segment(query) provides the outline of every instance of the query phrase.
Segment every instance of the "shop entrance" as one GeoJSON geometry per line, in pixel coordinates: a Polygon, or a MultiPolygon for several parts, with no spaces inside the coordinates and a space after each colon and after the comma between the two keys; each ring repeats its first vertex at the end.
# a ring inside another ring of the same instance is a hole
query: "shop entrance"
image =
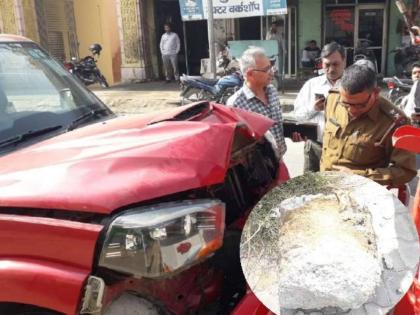
{"type": "Polygon", "coordinates": [[[378,72],[381,73],[385,71],[385,38],[384,34],[385,24],[385,4],[361,4],[354,6],[327,6],[325,17],[324,42],[328,43],[335,40],[346,48],[347,58],[347,64],[350,65],[353,63],[354,55],[364,51],[359,48],[365,44],[377,63],[378,72]]]}
{"type": "Polygon", "coordinates": [[[384,32],[385,22],[384,15],[385,9],[384,5],[361,5],[357,7],[356,14],[356,18],[355,41],[356,45],[367,41],[369,44],[369,48],[373,53],[377,62],[378,71],[382,73],[383,56],[385,43],[384,32]]]}
{"type": "Polygon", "coordinates": [[[187,61],[190,74],[198,75],[200,71],[200,60],[203,58],[208,58],[208,44],[207,21],[205,20],[182,22],[179,4],[179,0],[158,0],[155,7],[156,17],[156,41],[158,46],[160,71],[161,76],[163,75],[163,71],[159,47],[160,39],[163,33],[163,27],[165,23],[170,22],[173,26],[173,31],[177,33],[180,38],[181,44],[181,49],[178,56],[180,73],[187,73],[187,61]],[[184,26],[185,28],[185,36],[187,51],[185,51],[184,34],[184,26]]]}

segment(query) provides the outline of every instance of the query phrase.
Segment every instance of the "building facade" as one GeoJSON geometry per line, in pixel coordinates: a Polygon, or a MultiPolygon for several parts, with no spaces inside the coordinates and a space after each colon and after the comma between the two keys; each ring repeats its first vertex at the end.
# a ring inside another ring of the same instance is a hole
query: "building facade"
{"type": "MultiPolygon", "coordinates": [[[[162,74],[162,66],[159,49],[160,38],[163,33],[163,23],[171,22],[174,30],[180,36],[182,45],[179,59],[181,71],[197,75],[200,70],[200,60],[208,57],[208,43],[207,24],[206,20],[182,22],[178,0],[0,0],[0,32],[24,35],[38,42],[59,60],[68,60],[72,57],[83,57],[89,53],[88,48],[93,43],[100,43],[103,48],[98,64],[110,83],[150,80],[159,78],[162,74]]],[[[288,0],[288,14],[280,16],[254,17],[219,20],[215,20],[214,27],[217,42],[224,45],[230,40],[244,40],[263,39],[273,20],[280,22],[287,53],[285,57],[285,75],[291,77],[296,76],[300,67],[301,52],[309,40],[317,40],[319,47],[333,40],[343,44],[346,48],[348,63],[352,62],[354,51],[361,39],[369,39],[378,64],[379,71],[385,75],[392,75],[395,70],[392,49],[401,45],[402,35],[400,26],[402,18],[393,0],[288,0]]]]}
{"type": "MultiPolygon", "coordinates": [[[[379,72],[383,75],[393,75],[395,71],[393,50],[402,44],[403,34],[401,26],[403,22],[403,17],[398,11],[394,0],[287,0],[288,14],[281,16],[253,17],[224,20],[215,20],[214,28],[216,40],[220,43],[225,43],[229,40],[256,40],[263,39],[270,26],[272,21],[279,21],[283,32],[287,53],[285,59],[285,75],[291,77],[296,76],[299,70],[302,51],[310,40],[316,40],[320,47],[329,42],[336,41],[346,47],[348,65],[353,62],[354,51],[365,39],[369,40],[369,47],[376,58],[379,72]]],[[[164,20],[173,22],[177,31],[185,42],[187,54],[183,48],[181,60],[188,59],[189,67],[193,73],[197,73],[199,59],[208,57],[207,30],[206,21],[194,21],[182,23],[180,17],[178,0],[156,0],[156,7],[169,9],[160,9],[156,12],[162,12],[157,21],[159,31],[164,20]]],[[[414,0],[405,0],[409,7],[414,0]]]]}
{"type": "Polygon", "coordinates": [[[89,54],[89,46],[94,43],[100,43],[103,48],[101,55],[98,59],[98,65],[110,83],[124,82],[149,79],[153,79],[158,76],[157,47],[155,42],[154,15],[154,0],[8,0],[0,0],[0,32],[22,35],[28,37],[37,42],[60,61],[69,60],[73,57],[83,57],[89,54]]]}

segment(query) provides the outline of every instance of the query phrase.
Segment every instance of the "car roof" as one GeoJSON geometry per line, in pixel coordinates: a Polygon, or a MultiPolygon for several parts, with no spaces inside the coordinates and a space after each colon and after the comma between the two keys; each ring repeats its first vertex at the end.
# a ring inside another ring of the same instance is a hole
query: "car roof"
{"type": "Polygon", "coordinates": [[[5,42],[31,42],[33,41],[25,37],[19,35],[9,34],[0,34],[0,43],[5,42]]]}

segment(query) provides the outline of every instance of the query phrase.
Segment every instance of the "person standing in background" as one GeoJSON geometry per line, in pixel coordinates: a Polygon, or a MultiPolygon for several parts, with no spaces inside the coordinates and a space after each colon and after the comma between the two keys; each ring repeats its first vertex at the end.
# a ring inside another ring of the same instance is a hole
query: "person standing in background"
{"type": "Polygon", "coordinates": [[[280,73],[282,73],[283,61],[283,55],[285,52],[285,46],[284,39],[283,28],[281,24],[282,21],[273,21],[270,29],[267,33],[266,36],[266,40],[276,40],[278,44],[278,58],[279,62],[278,69],[280,73]]]}
{"type": "Polygon", "coordinates": [[[410,117],[417,122],[420,110],[420,88],[419,84],[420,78],[420,62],[416,62],[418,63],[413,64],[411,72],[411,77],[413,81],[413,85],[411,89],[409,94],[405,97],[403,101],[404,107],[404,111],[407,116],[410,117]]]}
{"type": "Polygon", "coordinates": [[[178,54],[180,50],[180,39],[176,33],[172,32],[172,26],[167,22],[164,26],[165,33],[162,35],[160,43],[160,50],[162,55],[162,59],[164,67],[166,79],[166,83],[171,82],[171,75],[173,74],[175,80],[177,81],[179,80],[178,59],[178,54]]]}
{"type": "Polygon", "coordinates": [[[311,40],[308,45],[309,46],[305,47],[302,53],[302,57],[301,62],[303,67],[308,67],[312,68],[315,66],[316,60],[317,59],[319,58],[321,53],[321,49],[317,46],[317,42],[315,40],[311,40]]]}

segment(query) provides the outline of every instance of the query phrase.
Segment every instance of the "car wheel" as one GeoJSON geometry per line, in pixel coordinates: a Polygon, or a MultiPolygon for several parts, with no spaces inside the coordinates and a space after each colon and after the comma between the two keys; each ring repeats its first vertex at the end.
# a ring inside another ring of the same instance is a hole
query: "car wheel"
{"type": "Polygon", "coordinates": [[[161,315],[166,314],[152,303],[144,299],[128,293],[125,293],[111,303],[105,310],[103,314],[106,315],[161,315]]]}
{"type": "Polygon", "coordinates": [[[26,305],[13,303],[2,303],[0,306],[0,314],[15,315],[59,315],[59,313],[46,309],[30,305],[26,305]]]}

